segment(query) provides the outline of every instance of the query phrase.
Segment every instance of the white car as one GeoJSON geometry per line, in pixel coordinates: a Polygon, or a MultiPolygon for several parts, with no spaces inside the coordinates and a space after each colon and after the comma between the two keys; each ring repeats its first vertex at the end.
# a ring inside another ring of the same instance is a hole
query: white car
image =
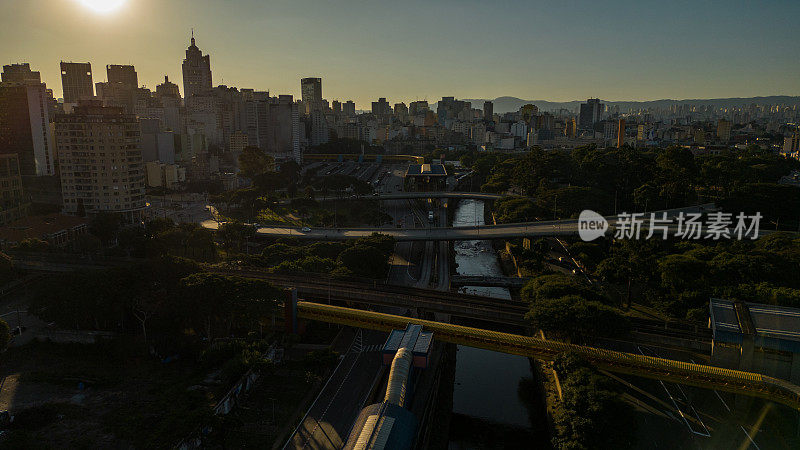
{"type": "Polygon", "coordinates": [[[311,230],[310,228],[306,226],[307,227],[302,227],[301,230],[303,232],[310,232],[311,230]]]}

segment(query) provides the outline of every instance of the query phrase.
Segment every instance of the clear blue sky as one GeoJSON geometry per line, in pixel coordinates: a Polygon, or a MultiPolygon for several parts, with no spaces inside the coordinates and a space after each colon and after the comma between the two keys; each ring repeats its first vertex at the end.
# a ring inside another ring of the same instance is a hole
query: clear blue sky
{"type": "Polygon", "coordinates": [[[293,0],[126,0],[122,7],[104,15],[92,11],[81,2],[119,0],[0,0],[0,63],[30,62],[59,97],[61,90],[58,67],[59,60],[91,61],[97,82],[105,80],[105,64],[135,64],[141,83],[153,89],[166,75],[182,86],[180,66],[192,26],[200,48],[211,55],[214,83],[299,95],[299,78],[314,75],[323,77],[323,96],[328,99],[354,99],[361,109],[380,96],[392,102],[425,99],[433,102],[446,95],[462,98],[492,98],[506,95],[529,99],[564,101],[597,96],[609,100],[633,100],[729,97],[769,95],[800,95],[800,0],[725,1],[681,0],[600,1],[352,0],[321,1],[293,0]]]}

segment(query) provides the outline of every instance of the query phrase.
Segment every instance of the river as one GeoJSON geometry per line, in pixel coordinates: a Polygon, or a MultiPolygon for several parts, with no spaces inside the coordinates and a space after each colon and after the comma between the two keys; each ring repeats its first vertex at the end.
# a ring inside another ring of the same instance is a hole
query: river
{"type": "MultiPolygon", "coordinates": [[[[525,434],[532,429],[528,409],[518,393],[526,390],[523,385],[530,382],[532,374],[527,358],[458,345],[453,404],[455,426],[451,427],[450,448],[457,449],[486,448],[487,443],[492,449],[499,443],[487,432],[478,432],[477,429],[501,430],[505,435],[509,430],[517,430],[525,434]]],[[[489,241],[458,241],[454,245],[456,270],[459,275],[501,276],[502,272],[496,254],[489,241]]],[[[457,206],[454,218],[454,227],[484,224],[484,202],[475,200],[461,200],[457,206]]],[[[512,298],[507,288],[485,287],[464,287],[464,292],[506,299],[512,298]]]]}

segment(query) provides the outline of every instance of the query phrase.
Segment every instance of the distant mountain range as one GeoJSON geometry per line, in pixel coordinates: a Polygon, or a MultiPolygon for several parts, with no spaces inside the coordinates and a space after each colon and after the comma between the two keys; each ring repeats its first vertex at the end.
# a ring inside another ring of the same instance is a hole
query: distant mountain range
{"type": "MultiPolygon", "coordinates": [[[[601,100],[601,102],[609,106],[619,106],[621,113],[631,109],[662,108],[667,108],[675,104],[688,104],[696,106],[705,105],[713,105],[717,107],[738,107],[753,104],[775,104],[800,105],[800,96],[768,96],[764,97],[730,98],[704,99],[693,99],[677,100],[667,99],[648,101],[613,101],[601,100]]],[[[493,100],[495,113],[501,113],[518,111],[521,106],[531,103],[535,105],[542,111],[556,111],[560,109],[566,109],[577,113],[580,104],[586,100],[578,100],[567,102],[554,102],[543,100],[526,100],[514,97],[500,97],[493,100]]],[[[473,108],[482,109],[486,99],[459,99],[471,102],[473,108]]],[[[439,102],[433,104],[431,108],[435,111],[439,102]]]]}

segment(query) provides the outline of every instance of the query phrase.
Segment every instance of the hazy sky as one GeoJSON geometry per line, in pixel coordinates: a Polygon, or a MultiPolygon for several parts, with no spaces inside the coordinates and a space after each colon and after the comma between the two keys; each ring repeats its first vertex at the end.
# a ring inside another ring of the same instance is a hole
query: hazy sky
{"type": "Polygon", "coordinates": [[[153,89],[167,75],[182,87],[181,64],[192,26],[200,49],[211,55],[214,83],[268,90],[273,94],[299,94],[299,78],[309,76],[323,77],[323,96],[329,100],[354,99],[361,109],[380,96],[393,102],[423,99],[433,102],[446,95],[461,98],[491,98],[508,95],[528,99],[566,101],[596,96],[609,100],[635,100],[701,98],[771,95],[800,95],[800,0],[724,1],[685,0],[588,1],[366,0],[127,0],[119,10],[99,15],[82,3],[120,0],[0,0],[0,63],[30,62],[60,97],[59,60],[92,62],[96,81],[105,81],[105,64],[135,64],[141,84],[153,89]]]}

